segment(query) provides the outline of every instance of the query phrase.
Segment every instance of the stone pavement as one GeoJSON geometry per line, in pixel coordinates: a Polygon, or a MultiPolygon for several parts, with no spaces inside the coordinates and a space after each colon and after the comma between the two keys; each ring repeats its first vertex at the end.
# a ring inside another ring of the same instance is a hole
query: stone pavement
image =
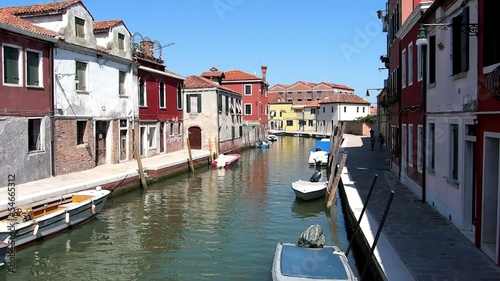
{"type": "MultiPolygon", "coordinates": [[[[486,281],[500,280],[500,267],[496,266],[484,253],[477,248],[454,226],[429,205],[420,201],[407,187],[400,183],[396,175],[389,168],[388,151],[371,151],[368,137],[349,135],[344,135],[348,142],[345,149],[348,153],[346,165],[351,178],[364,203],[375,173],[378,177],[367,210],[376,221],[380,222],[391,191],[396,191],[383,229],[383,233],[415,280],[430,281],[473,281],[477,280],[486,281]]],[[[375,233],[377,228],[372,229],[375,233]]]]}
{"type": "MultiPolygon", "coordinates": [[[[122,163],[98,166],[92,169],[48,178],[21,184],[15,184],[15,205],[18,207],[41,201],[54,197],[58,197],[66,194],[96,187],[96,186],[119,182],[125,179],[138,176],[138,165],[136,159],[122,163]]],[[[163,169],[163,168],[185,163],[187,168],[187,159],[189,158],[188,149],[141,159],[144,171],[150,170],[155,171],[163,169]]],[[[0,187],[0,211],[8,210],[8,198],[7,187],[0,187]]],[[[207,150],[191,150],[193,160],[208,157],[211,153],[207,150]]],[[[7,185],[7,178],[0,185],[7,185]]]]}

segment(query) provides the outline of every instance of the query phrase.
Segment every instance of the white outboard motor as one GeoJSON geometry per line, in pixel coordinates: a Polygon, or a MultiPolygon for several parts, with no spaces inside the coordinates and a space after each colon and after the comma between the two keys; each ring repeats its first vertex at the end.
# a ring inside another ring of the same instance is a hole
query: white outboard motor
{"type": "Polygon", "coordinates": [[[314,172],[310,179],[311,182],[318,182],[322,177],[322,173],[320,171],[316,171],[315,174],[314,172]]]}
{"type": "Polygon", "coordinates": [[[217,159],[217,168],[221,168],[225,167],[226,163],[225,157],[224,154],[220,154],[218,158],[217,159]]]}

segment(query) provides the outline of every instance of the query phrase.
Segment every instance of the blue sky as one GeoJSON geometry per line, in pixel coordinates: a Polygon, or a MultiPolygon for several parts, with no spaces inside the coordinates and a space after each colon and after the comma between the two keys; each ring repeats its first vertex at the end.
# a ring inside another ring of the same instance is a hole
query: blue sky
{"type": "MultiPolygon", "coordinates": [[[[271,86],[278,83],[291,84],[299,80],[314,82],[326,81],[339,84],[344,84],[354,88],[356,94],[365,97],[366,88],[383,88],[383,81],[387,76],[387,70],[379,70],[383,65],[379,59],[380,55],[386,54],[386,33],[382,33],[382,25],[375,12],[385,7],[385,0],[358,0],[352,1],[330,0],[312,0],[306,1],[284,0],[160,0],[138,1],[114,0],[84,0],[83,2],[97,21],[116,19],[122,19],[132,34],[136,32],[160,42],[163,46],[172,42],[176,44],[163,48],[163,57],[169,70],[185,76],[198,75],[214,66],[222,70],[238,69],[250,73],[256,72],[260,77],[260,65],[268,65],[267,79],[271,86]]],[[[1,6],[29,5],[54,2],[46,0],[3,0],[1,6]]],[[[372,91],[368,101],[375,103],[378,91],[372,91]]]]}

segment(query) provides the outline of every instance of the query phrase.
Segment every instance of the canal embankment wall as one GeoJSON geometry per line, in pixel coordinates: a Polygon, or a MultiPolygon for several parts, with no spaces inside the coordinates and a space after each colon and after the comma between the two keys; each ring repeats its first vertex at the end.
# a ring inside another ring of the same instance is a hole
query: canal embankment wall
{"type": "MultiPolygon", "coordinates": [[[[82,171],[25,183],[17,185],[15,183],[16,174],[12,174],[8,186],[0,188],[0,216],[4,216],[8,215],[8,209],[13,206],[18,207],[30,206],[31,207],[41,206],[64,195],[84,190],[93,189],[99,186],[105,189],[112,190],[112,196],[130,190],[135,189],[140,187],[140,181],[137,161],[128,161],[123,163],[108,165],[98,166],[92,169],[82,171]]],[[[182,173],[189,171],[189,151],[183,150],[153,157],[141,159],[147,183],[148,184],[182,173]]],[[[210,164],[210,152],[203,150],[191,150],[193,165],[196,169],[210,164]]]]}
{"type": "MultiPolygon", "coordinates": [[[[364,204],[354,182],[351,177],[347,168],[344,167],[341,175],[341,179],[339,185],[339,195],[342,201],[346,222],[352,233],[354,248],[356,248],[356,257],[361,260],[362,265],[368,263],[366,276],[370,276],[375,281],[397,281],[401,280],[410,281],[415,280],[413,276],[389,241],[382,231],[380,235],[372,256],[370,257],[371,248],[374,243],[379,224],[368,210],[366,209],[357,232],[356,229],[364,204]]],[[[364,268],[360,268],[360,275],[364,268]]]]}

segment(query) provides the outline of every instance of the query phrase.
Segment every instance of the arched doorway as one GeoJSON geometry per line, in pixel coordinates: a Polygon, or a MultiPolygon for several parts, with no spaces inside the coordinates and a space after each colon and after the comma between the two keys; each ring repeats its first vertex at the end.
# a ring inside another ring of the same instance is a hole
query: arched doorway
{"type": "Polygon", "coordinates": [[[202,147],[201,132],[201,128],[199,127],[190,127],[188,130],[189,140],[189,144],[190,142],[191,149],[201,149],[202,147]]]}

